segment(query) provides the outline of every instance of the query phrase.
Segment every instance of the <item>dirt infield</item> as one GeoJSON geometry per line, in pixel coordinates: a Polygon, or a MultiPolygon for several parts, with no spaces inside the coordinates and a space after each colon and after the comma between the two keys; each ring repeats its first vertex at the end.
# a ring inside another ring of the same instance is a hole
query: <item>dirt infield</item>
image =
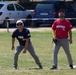
{"type": "MultiPolygon", "coordinates": [[[[49,27],[40,27],[38,28],[26,28],[29,29],[31,31],[50,31],[52,29],[49,27]]],[[[0,32],[5,32],[10,31],[8,32],[12,32],[17,28],[8,28],[10,29],[5,28],[5,30],[3,27],[1,30],[0,28],[0,32]]]]}
{"type": "MultiPolygon", "coordinates": [[[[38,28],[26,28],[29,29],[31,31],[49,31],[53,30],[49,27],[40,27],[38,28]]],[[[0,27],[0,32],[12,32],[17,28],[12,28],[6,29],[8,28],[3,28],[1,29],[0,27]]],[[[76,28],[73,28],[72,31],[76,31],[76,28]]]]}

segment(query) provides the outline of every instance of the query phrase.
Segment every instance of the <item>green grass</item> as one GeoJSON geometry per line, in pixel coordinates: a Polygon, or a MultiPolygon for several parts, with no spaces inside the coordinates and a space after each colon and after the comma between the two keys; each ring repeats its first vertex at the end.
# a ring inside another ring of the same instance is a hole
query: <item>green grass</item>
{"type": "MultiPolygon", "coordinates": [[[[13,67],[13,62],[14,52],[16,51],[12,51],[11,48],[11,34],[13,33],[9,32],[11,33],[4,32],[0,32],[0,75],[76,75],[76,70],[72,70],[69,68],[67,59],[65,54],[62,48],[60,49],[58,57],[59,57],[58,60],[58,68],[60,69],[56,70],[50,70],[50,68],[52,65],[52,60],[53,50],[52,35],[50,31],[45,31],[47,32],[43,31],[45,32],[41,31],[43,32],[31,32],[31,37],[32,35],[31,39],[37,55],[38,55],[39,58],[43,66],[43,69],[42,70],[38,70],[34,69],[29,70],[29,68],[36,68],[38,67],[35,62],[33,58],[32,58],[28,52],[25,54],[24,55],[21,51],[21,54],[19,56],[19,60],[18,62],[19,68],[18,70],[14,70],[13,67]]],[[[76,33],[74,30],[73,35],[73,44],[70,45],[70,49],[74,63],[75,66],[76,63],[76,57],[75,59],[76,55],[76,33]]],[[[15,47],[17,43],[17,42],[16,40],[15,47]]]]}

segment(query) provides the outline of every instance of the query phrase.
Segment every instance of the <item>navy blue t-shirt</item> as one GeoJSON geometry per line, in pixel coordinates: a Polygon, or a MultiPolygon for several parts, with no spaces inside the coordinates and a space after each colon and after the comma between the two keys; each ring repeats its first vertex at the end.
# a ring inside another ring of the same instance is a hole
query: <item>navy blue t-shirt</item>
{"type": "Polygon", "coordinates": [[[13,38],[17,38],[17,40],[18,40],[20,45],[24,46],[26,41],[27,40],[24,41],[23,39],[26,39],[31,37],[30,32],[28,29],[24,28],[22,32],[18,32],[20,31],[17,29],[13,32],[12,37],[13,38]]]}

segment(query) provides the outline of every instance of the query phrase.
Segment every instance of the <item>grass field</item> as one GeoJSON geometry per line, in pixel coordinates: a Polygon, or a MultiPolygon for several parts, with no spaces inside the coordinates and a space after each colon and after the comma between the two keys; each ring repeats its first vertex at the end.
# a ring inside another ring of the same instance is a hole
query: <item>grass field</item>
{"type": "MultiPolygon", "coordinates": [[[[18,70],[14,70],[13,67],[13,60],[14,52],[16,51],[12,51],[11,48],[11,31],[10,33],[4,32],[0,32],[0,75],[76,75],[76,70],[74,70],[76,69],[72,70],[69,68],[67,59],[65,54],[62,48],[60,49],[58,57],[59,57],[58,62],[58,70],[50,70],[50,68],[52,65],[52,60],[53,50],[53,46],[51,32],[49,31],[43,32],[44,31],[40,32],[31,32],[31,37],[32,35],[31,39],[34,46],[36,52],[39,58],[40,59],[43,66],[43,69],[41,70],[33,69],[38,67],[34,61],[33,59],[28,52],[25,54],[21,53],[19,56],[19,63],[18,61],[19,68],[18,70]],[[32,69],[29,69],[30,68],[32,69]]],[[[70,45],[70,49],[74,63],[75,66],[76,62],[76,33],[74,30],[73,33],[73,44],[70,45]]],[[[17,40],[15,44],[15,45],[17,44],[17,40]]]]}

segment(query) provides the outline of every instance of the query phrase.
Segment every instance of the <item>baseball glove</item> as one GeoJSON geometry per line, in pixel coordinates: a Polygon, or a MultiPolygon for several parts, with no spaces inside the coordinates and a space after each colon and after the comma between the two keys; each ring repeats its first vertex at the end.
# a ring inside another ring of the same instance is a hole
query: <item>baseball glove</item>
{"type": "Polygon", "coordinates": [[[53,42],[57,45],[58,40],[56,39],[58,38],[53,38],[53,42]]]}

